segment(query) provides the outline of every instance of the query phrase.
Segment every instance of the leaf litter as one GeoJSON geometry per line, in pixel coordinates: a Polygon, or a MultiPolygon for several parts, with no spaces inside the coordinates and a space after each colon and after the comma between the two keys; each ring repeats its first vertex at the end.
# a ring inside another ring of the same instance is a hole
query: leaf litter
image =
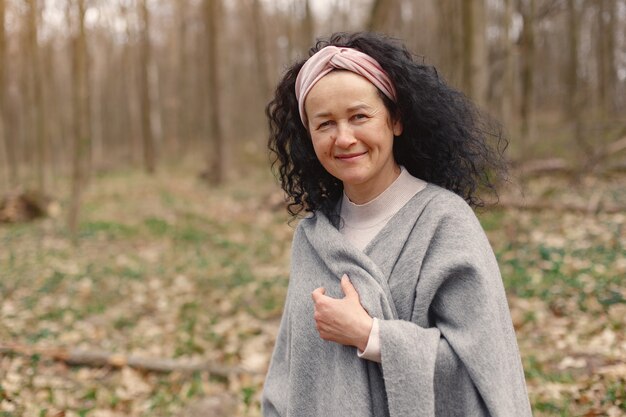
{"type": "MultiPolygon", "coordinates": [[[[242,366],[257,373],[216,376],[205,372],[160,374],[123,367],[73,367],[38,354],[0,353],[0,416],[89,416],[93,417],[226,415],[231,416],[260,416],[260,393],[277,331],[288,281],[290,243],[293,227],[280,203],[280,193],[269,176],[249,177],[212,190],[189,175],[169,173],[150,179],[138,173],[97,177],[85,197],[79,248],[74,248],[67,242],[62,217],[0,227],[0,293],[0,341],[28,346],[96,350],[147,357],[201,360],[225,366],[242,366]]],[[[626,214],[589,214],[495,209],[479,213],[501,267],[526,374],[535,416],[626,415],[626,214]]],[[[585,181],[573,188],[566,180],[540,179],[527,183],[526,195],[583,203],[595,194],[599,181],[585,181]]],[[[624,200],[624,179],[604,179],[605,196],[624,200]]]]}

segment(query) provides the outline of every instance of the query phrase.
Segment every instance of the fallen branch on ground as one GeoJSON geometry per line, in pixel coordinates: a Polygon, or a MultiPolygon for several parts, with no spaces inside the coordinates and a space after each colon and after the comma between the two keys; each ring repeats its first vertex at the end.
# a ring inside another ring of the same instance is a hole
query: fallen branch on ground
{"type": "Polygon", "coordinates": [[[626,206],[621,206],[603,203],[598,199],[592,198],[587,204],[577,203],[562,203],[550,201],[535,201],[501,198],[494,207],[519,209],[536,211],[549,210],[559,212],[574,212],[590,214],[597,214],[601,213],[610,214],[626,213],[626,206]]]}
{"type": "Polygon", "coordinates": [[[515,169],[522,177],[539,176],[545,174],[570,174],[575,170],[564,159],[560,158],[548,158],[550,159],[533,160],[523,163],[515,169]]]}
{"type": "Polygon", "coordinates": [[[186,373],[201,372],[207,372],[215,376],[224,377],[241,374],[256,375],[261,374],[257,371],[250,370],[242,367],[220,365],[201,360],[193,360],[158,358],[148,358],[132,355],[118,354],[105,351],[73,349],[36,347],[17,344],[0,344],[0,354],[38,355],[65,363],[71,366],[104,367],[121,368],[127,366],[138,370],[161,373],[178,372],[186,373]]]}
{"type": "Polygon", "coordinates": [[[589,156],[588,160],[581,166],[574,165],[561,158],[551,158],[527,161],[519,164],[515,169],[524,178],[540,176],[546,174],[559,174],[570,175],[575,173],[592,172],[599,174],[608,174],[622,171],[622,165],[613,165],[601,166],[608,158],[626,150],[626,136],[618,140],[613,142],[606,146],[601,148],[596,152],[589,156]]]}

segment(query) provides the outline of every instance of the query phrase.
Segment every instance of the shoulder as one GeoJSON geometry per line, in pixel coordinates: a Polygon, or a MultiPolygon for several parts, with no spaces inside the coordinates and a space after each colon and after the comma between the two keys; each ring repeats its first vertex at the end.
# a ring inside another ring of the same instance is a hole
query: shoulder
{"type": "Polygon", "coordinates": [[[451,191],[430,183],[424,191],[428,191],[427,202],[417,221],[423,226],[419,228],[430,236],[432,241],[440,243],[447,242],[456,242],[455,244],[467,245],[471,242],[472,246],[480,242],[481,246],[488,243],[486,235],[474,211],[464,199],[451,191]]]}
{"type": "Polygon", "coordinates": [[[320,211],[316,211],[312,213],[308,213],[304,218],[299,219],[294,231],[293,240],[294,244],[304,239],[307,240],[313,236],[318,235],[321,233],[327,232],[329,227],[333,227],[332,224],[326,215],[320,211]]]}
{"type": "Polygon", "coordinates": [[[429,201],[425,208],[424,212],[428,215],[443,219],[453,219],[478,221],[473,210],[463,198],[453,192],[439,186],[429,183],[425,191],[429,193],[428,197],[429,201]]]}
{"type": "Polygon", "coordinates": [[[300,234],[304,230],[310,229],[314,227],[317,222],[319,216],[323,216],[323,213],[317,211],[312,213],[308,211],[305,216],[302,217],[297,220],[297,225],[295,226],[295,230],[294,235],[300,234]]]}

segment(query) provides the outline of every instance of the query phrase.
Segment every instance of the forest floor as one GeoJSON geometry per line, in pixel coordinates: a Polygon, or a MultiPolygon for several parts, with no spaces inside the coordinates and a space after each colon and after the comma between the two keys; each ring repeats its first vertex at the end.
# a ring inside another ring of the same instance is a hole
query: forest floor
{"type": "MultiPolygon", "coordinates": [[[[64,218],[50,218],[26,224],[0,225],[0,416],[42,417],[47,416],[196,416],[219,401],[225,416],[259,416],[260,392],[276,334],[288,281],[289,254],[292,232],[277,187],[268,174],[233,181],[222,188],[210,189],[189,172],[163,172],[152,178],[136,172],[111,173],[94,178],[84,198],[79,247],[72,247],[66,235],[64,218]],[[46,348],[67,348],[135,355],[147,358],[197,359],[230,367],[241,366],[250,372],[220,376],[202,371],[161,373],[141,371],[130,368],[71,366],[46,354],[46,348]]],[[[478,214],[497,255],[503,275],[527,377],[529,393],[536,416],[626,416],[626,213],[592,214],[546,210],[536,212],[508,209],[483,211],[478,214]]],[[[626,178],[587,178],[576,184],[557,178],[532,180],[525,187],[526,198],[547,201],[586,203],[600,196],[603,202],[626,204],[626,178]]]]}

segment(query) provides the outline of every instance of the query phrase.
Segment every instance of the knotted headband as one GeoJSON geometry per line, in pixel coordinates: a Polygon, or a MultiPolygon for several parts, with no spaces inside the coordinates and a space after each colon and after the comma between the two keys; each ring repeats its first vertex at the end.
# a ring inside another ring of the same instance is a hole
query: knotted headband
{"type": "Polygon", "coordinates": [[[334,69],[348,70],[364,77],[375,86],[392,101],[396,102],[396,91],[391,79],[376,60],[368,55],[355,49],[346,47],[326,46],[308,59],[302,67],[296,79],[295,86],[295,93],[298,101],[300,117],[305,127],[307,127],[307,122],[304,103],[309,92],[318,81],[334,69]]]}

